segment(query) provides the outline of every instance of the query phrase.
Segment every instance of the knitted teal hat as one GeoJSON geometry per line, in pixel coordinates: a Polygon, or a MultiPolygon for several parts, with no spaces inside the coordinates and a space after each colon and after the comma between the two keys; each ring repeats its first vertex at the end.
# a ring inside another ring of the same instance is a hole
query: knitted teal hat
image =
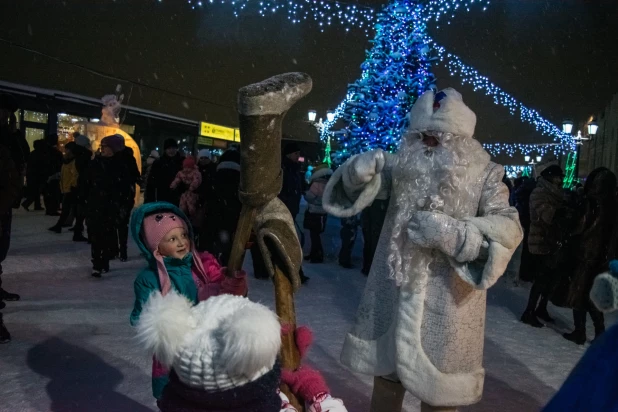
{"type": "Polygon", "coordinates": [[[598,309],[603,312],[609,312],[618,310],[618,260],[614,260],[610,262],[609,268],[609,272],[598,275],[595,279],[590,294],[590,298],[598,309]]]}

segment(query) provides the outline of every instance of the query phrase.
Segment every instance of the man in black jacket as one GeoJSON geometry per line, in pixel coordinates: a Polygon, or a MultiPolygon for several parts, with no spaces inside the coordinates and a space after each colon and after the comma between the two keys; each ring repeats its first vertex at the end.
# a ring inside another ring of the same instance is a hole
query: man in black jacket
{"type": "Polygon", "coordinates": [[[128,258],[127,253],[128,235],[129,229],[128,229],[131,213],[135,203],[136,184],[140,184],[141,176],[135,158],[133,150],[125,145],[122,150],[115,154],[125,166],[127,175],[123,183],[126,187],[125,188],[123,199],[117,224],[117,239],[118,251],[114,250],[113,256],[118,255],[120,262],[126,262],[128,258]]]}
{"type": "MultiPolygon", "coordinates": [[[[282,165],[283,177],[283,182],[281,191],[278,197],[286,205],[295,222],[300,209],[300,203],[303,190],[303,176],[301,171],[300,158],[301,153],[299,145],[294,142],[290,142],[285,147],[283,151],[282,165]]],[[[300,274],[301,282],[304,283],[309,279],[304,273],[301,267],[300,274]]]]}
{"type": "Polygon", "coordinates": [[[77,132],[74,135],[74,140],[76,144],[75,151],[75,164],[78,174],[75,204],[75,225],[73,229],[73,241],[85,241],[89,240],[83,234],[85,217],[86,218],[88,187],[87,171],[92,158],[91,143],[90,138],[77,132]]]}
{"type": "MultiPolygon", "coordinates": [[[[21,169],[18,163],[24,159],[20,156],[21,150],[13,139],[14,133],[9,124],[9,120],[18,107],[14,99],[6,95],[0,95],[0,309],[4,307],[3,301],[15,301],[20,299],[19,295],[8,292],[2,288],[2,263],[7,256],[10,245],[10,241],[12,218],[12,207],[16,200],[20,200],[22,181],[21,169]]],[[[0,343],[10,342],[10,336],[4,327],[0,314],[0,343]]]]}
{"type": "Polygon", "coordinates": [[[164,155],[153,163],[147,182],[144,203],[159,201],[165,201],[178,206],[180,200],[181,188],[171,189],[170,186],[176,175],[182,168],[184,157],[179,154],[176,140],[171,138],[164,141],[164,155]]]}

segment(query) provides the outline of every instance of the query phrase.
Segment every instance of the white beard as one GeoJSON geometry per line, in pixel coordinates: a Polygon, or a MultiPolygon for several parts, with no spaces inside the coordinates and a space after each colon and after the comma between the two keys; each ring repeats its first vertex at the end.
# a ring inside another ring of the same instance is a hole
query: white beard
{"type": "Polygon", "coordinates": [[[464,217],[464,207],[468,202],[468,191],[472,189],[468,183],[467,174],[470,163],[468,159],[473,159],[479,144],[474,139],[455,136],[449,133],[429,132],[441,143],[436,147],[430,148],[423,143],[418,133],[408,133],[403,138],[393,166],[393,196],[397,198],[390,201],[396,208],[392,234],[389,244],[388,264],[391,278],[395,279],[398,286],[409,283],[412,289],[418,291],[424,286],[422,282],[430,272],[429,265],[433,260],[433,250],[420,248],[408,240],[407,229],[412,216],[417,210],[434,211],[458,218],[464,217]]]}

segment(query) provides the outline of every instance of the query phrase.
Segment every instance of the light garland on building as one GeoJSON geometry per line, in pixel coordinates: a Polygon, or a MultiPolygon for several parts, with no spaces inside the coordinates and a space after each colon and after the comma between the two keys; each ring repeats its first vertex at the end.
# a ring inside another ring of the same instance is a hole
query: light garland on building
{"type": "MultiPolygon", "coordinates": [[[[414,6],[414,10],[407,10],[414,16],[411,31],[423,32],[428,50],[426,52],[435,51],[440,61],[446,64],[452,76],[460,76],[463,84],[471,84],[475,91],[482,91],[493,98],[494,103],[506,107],[511,115],[519,114],[520,121],[533,125],[541,134],[549,136],[558,144],[551,146],[544,144],[496,143],[483,145],[492,155],[505,154],[513,157],[516,153],[527,154],[536,152],[542,155],[551,151],[555,154],[564,154],[574,151],[575,145],[570,135],[565,134],[556,126],[541,116],[536,110],[528,108],[480,74],[476,70],[462,62],[460,58],[448,52],[426,35],[426,24],[445,21],[449,24],[458,11],[465,10],[469,12],[472,6],[481,6],[483,11],[487,9],[490,0],[431,0],[423,3],[407,1],[414,6]]],[[[317,22],[322,32],[331,25],[340,25],[347,31],[354,29],[362,29],[366,35],[370,34],[371,29],[375,29],[377,34],[381,28],[377,21],[380,14],[371,7],[325,0],[289,0],[283,1],[269,0],[187,0],[189,6],[196,9],[212,4],[222,4],[231,6],[236,17],[246,9],[256,9],[261,16],[282,12],[286,13],[288,20],[295,24],[310,20],[317,22]]],[[[321,133],[321,140],[326,141],[333,126],[346,112],[346,108],[353,102],[354,94],[348,93],[336,110],[334,120],[325,123],[321,133]]],[[[391,131],[388,136],[381,137],[393,142],[400,140],[401,129],[391,131]]],[[[367,69],[363,69],[360,80],[366,79],[370,74],[367,69]]],[[[419,96],[407,96],[409,102],[419,96]]],[[[383,11],[393,4],[384,6],[383,11]]]]}

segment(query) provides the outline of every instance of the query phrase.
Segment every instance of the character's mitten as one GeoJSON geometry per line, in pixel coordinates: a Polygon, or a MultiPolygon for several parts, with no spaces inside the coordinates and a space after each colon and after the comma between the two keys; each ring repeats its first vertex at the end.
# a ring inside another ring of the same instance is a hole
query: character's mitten
{"type": "Polygon", "coordinates": [[[483,242],[483,236],[476,226],[471,223],[460,221],[442,213],[436,212],[416,211],[408,224],[408,235],[410,240],[422,248],[437,249],[449,256],[460,262],[469,262],[474,260],[478,257],[481,246],[483,242]]]}
{"type": "Polygon", "coordinates": [[[385,164],[385,157],[383,151],[380,149],[370,151],[360,154],[352,158],[343,177],[345,185],[351,188],[355,188],[360,187],[370,182],[374,177],[382,172],[385,164]]]}
{"type": "Polygon", "coordinates": [[[618,260],[614,260],[609,264],[610,272],[598,275],[595,279],[590,294],[590,298],[598,309],[603,312],[610,312],[618,309],[618,260]]]}
{"type": "MultiPolygon", "coordinates": [[[[229,294],[239,296],[247,296],[248,288],[246,278],[246,273],[244,270],[240,270],[235,273],[234,277],[229,277],[225,276],[221,283],[221,294],[229,294]]],[[[227,272],[227,268],[222,268],[221,271],[223,274],[227,272]]]]}

